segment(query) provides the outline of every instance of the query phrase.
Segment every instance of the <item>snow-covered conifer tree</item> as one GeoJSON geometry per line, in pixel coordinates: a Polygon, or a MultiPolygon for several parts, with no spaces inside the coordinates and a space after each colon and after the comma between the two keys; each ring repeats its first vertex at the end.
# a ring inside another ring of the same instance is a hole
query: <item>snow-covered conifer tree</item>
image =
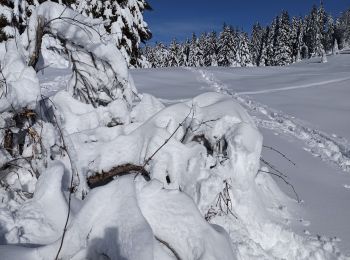
{"type": "Polygon", "coordinates": [[[274,65],[281,66],[289,64],[292,62],[292,48],[291,35],[290,20],[289,15],[285,10],[281,15],[278,20],[277,19],[278,24],[276,32],[276,36],[274,50],[274,65]]]}
{"type": "MultiPolygon", "coordinates": [[[[150,39],[152,35],[146,23],[143,19],[143,11],[151,9],[146,0],[125,0],[121,1],[115,0],[108,1],[96,0],[55,0],[51,1],[70,7],[88,17],[100,19],[104,25],[106,30],[115,41],[115,43],[121,51],[130,67],[139,67],[144,63],[139,50],[140,43],[145,42],[150,39]]],[[[31,14],[33,9],[41,3],[47,0],[4,0],[0,5],[0,39],[7,39],[8,36],[12,37],[16,33],[22,33],[26,27],[28,18],[31,14]]]]}
{"type": "Polygon", "coordinates": [[[180,52],[182,56],[181,59],[181,66],[190,66],[189,64],[189,60],[191,45],[191,43],[189,39],[187,39],[183,44],[182,43],[180,48],[181,48],[180,52]]]}
{"type": "Polygon", "coordinates": [[[342,14],[336,23],[335,36],[338,41],[339,45],[339,46],[341,49],[350,46],[350,9],[349,9],[342,13],[342,14]]]}
{"type": "Polygon", "coordinates": [[[175,38],[171,43],[169,47],[168,65],[166,66],[171,67],[176,67],[181,66],[180,62],[181,58],[181,50],[179,45],[176,40],[175,38]]]}
{"type": "Polygon", "coordinates": [[[228,67],[233,65],[236,61],[235,39],[235,33],[232,27],[227,25],[224,25],[219,37],[218,42],[218,65],[228,67]]]}
{"type": "Polygon", "coordinates": [[[239,32],[238,35],[238,39],[237,56],[236,54],[237,60],[237,66],[243,66],[241,67],[251,66],[253,65],[250,51],[249,46],[249,41],[248,36],[247,34],[243,32],[239,32]]]}
{"type": "Polygon", "coordinates": [[[303,25],[302,18],[300,17],[294,17],[292,18],[291,29],[291,39],[292,57],[293,61],[295,61],[297,62],[301,60],[301,49],[304,44],[303,41],[303,25]]]}
{"type": "Polygon", "coordinates": [[[169,53],[168,49],[166,47],[163,43],[157,43],[154,50],[154,55],[156,58],[155,67],[165,67],[168,65],[169,53]]]}
{"type": "Polygon", "coordinates": [[[318,24],[317,23],[318,17],[317,13],[318,13],[316,5],[315,7],[314,5],[309,15],[305,18],[304,23],[305,23],[304,27],[305,27],[304,41],[308,49],[309,55],[310,56],[316,52],[317,46],[317,40],[315,39],[319,38],[320,40],[318,24]]]}
{"type": "Polygon", "coordinates": [[[324,30],[325,28],[326,14],[323,6],[321,3],[321,5],[318,9],[315,5],[313,7],[310,14],[306,17],[305,22],[305,27],[304,41],[308,48],[310,57],[311,56],[313,55],[317,55],[321,56],[323,52],[324,48],[323,44],[323,40],[325,32],[324,30]]]}
{"type": "Polygon", "coordinates": [[[30,9],[30,4],[25,0],[4,0],[0,2],[0,42],[8,39],[9,38],[13,38],[17,34],[21,34],[25,30],[27,18],[27,13],[28,15],[30,9]]]}
{"type": "Polygon", "coordinates": [[[147,45],[142,49],[142,52],[148,62],[149,62],[150,66],[150,67],[155,68],[157,64],[157,58],[155,54],[155,48],[152,47],[147,45]]]}
{"type": "Polygon", "coordinates": [[[271,25],[267,27],[266,34],[266,59],[265,64],[268,66],[274,66],[275,64],[275,53],[276,39],[278,27],[278,22],[277,24],[278,18],[278,17],[272,21],[271,25]]]}
{"type": "Polygon", "coordinates": [[[262,48],[263,44],[262,45],[264,31],[262,27],[261,27],[259,23],[257,23],[253,25],[252,34],[249,46],[250,47],[250,51],[252,58],[252,63],[257,66],[259,66],[260,62],[262,48]]]}
{"type": "Polygon", "coordinates": [[[263,34],[261,44],[259,62],[258,66],[264,66],[268,65],[266,63],[268,58],[267,55],[267,42],[269,27],[266,27],[263,32],[263,34]]]}
{"type": "Polygon", "coordinates": [[[323,44],[327,52],[329,51],[333,51],[333,49],[335,38],[335,25],[333,17],[330,15],[328,15],[327,18],[327,23],[325,33],[323,40],[323,44]]]}
{"type": "Polygon", "coordinates": [[[200,44],[199,40],[195,34],[193,32],[192,38],[190,43],[189,58],[188,62],[188,66],[197,67],[201,66],[203,63],[203,53],[200,44]]]}
{"type": "Polygon", "coordinates": [[[141,42],[144,42],[150,39],[152,35],[146,23],[143,18],[143,12],[150,9],[150,6],[146,0],[122,0],[124,1],[116,0],[109,1],[95,0],[76,0],[76,2],[73,6],[77,11],[87,16],[94,18],[98,18],[102,20],[106,29],[112,36],[115,40],[118,47],[130,66],[135,67],[141,66],[140,59],[139,46],[141,42]]]}
{"type": "Polygon", "coordinates": [[[203,51],[204,66],[217,66],[217,54],[218,50],[217,43],[217,38],[216,33],[217,32],[213,31],[212,32],[205,35],[205,38],[203,48],[202,47],[203,51]]]}

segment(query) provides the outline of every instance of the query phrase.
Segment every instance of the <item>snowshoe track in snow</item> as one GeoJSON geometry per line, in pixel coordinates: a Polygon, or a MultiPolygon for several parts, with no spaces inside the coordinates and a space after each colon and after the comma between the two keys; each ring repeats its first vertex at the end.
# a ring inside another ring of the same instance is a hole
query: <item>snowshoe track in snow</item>
{"type": "MultiPolygon", "coordinates": [[[[223,83],[214,76],[214,74],[206,70],[200,69],[188,68],[193,72],[200,75],[200,78],[214,90],[217,92],[229,95],[235,99],[244,107],[248,110],[253,117],[258,127],[276,131],[296,138],[304,142],[307,147],[306,150],[315,156],[319,157],[324,161],[332,165],[338,166],[340,168],[344,171],[350,173],[350,142],[344,138],[333,135],[330,135],[307,125],[301,121],[280,111],[275,110],[265,105],[253,100],[244,94],[236,93],[228,88],[228,86],[223,83]]],[[[308,84],[314,86],[347,80],[348,79],[339,79],[335,81],[308,84]]],[[[263,91],[254,92],[255,93],[267,93],[263,91]]],[[[299,88],[296,85],[293,89],[299,88]]],[[[277,90],[282,92],[282,88],[277,90]]],[[[292,88],[287,88],[288,90],[292,88]]]]}

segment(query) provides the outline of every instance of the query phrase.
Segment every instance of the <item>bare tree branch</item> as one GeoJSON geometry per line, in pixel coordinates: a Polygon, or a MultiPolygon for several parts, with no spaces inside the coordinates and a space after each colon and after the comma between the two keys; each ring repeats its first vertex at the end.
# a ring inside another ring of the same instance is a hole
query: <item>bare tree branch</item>
{"type": "Polygon", "coordinates": [[[287,160],[288,161],[295,166],[296,166],[296,163],[295,163],[284,154],[276,149],[272,147],[264,145],[263,144],[263,148],[266,148],[271,150],[277,153],[287,160]]]}
{"type": "Polygon", "coordinates": [[[146,160],[145,161],[143,167],[147,166],[148,164],[159,151],[165,146],[176,133],[179,129],[179,128],[183,126],[186,121],[189,117],[192,112],[193,108],[193,104],[188,114],[184,119],[173,132],[157,150],[146,160]]]}
{"type": "Polygon", "coordinates": [[[175,250],[170,244],[156,236],[155,235],[155,239],[159,242],[165,246],[173,253],[177,260],[182,260],[178,253],[175,250]]]}
{"type": "Polygon", "coordinates": [[[271,169],[275,171],[282,176],[287,178],[287,176],[276,168],[275,166],[268,162],[264,159],[261,157],[260,156],[260,161],[262,162],[267,166],[271,168],[271,169]]]}
{"type": "Polygon", "coordinates": [[[298,203],[302,202],[301,201],[298,194],[297,193],[293,185],[289,182],[282,176],[278,174],[272,172],[260,170],[259,169],[258,173],[261,172],[262,172],[273,175],[281,179],[285,182],[285,184],[289,185],[292,189],[296,197],[298,203]]]}

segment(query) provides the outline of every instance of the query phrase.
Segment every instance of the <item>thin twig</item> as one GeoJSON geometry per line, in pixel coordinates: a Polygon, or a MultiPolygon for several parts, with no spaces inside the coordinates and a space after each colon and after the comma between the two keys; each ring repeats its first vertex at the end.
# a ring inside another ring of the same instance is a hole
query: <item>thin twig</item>
{"type": "Polygon", "coordinates": [[[73,182],[74,176],[72,171],[71,177],[69,193],[68,206],[68,211],[65,224],[59,248],[56,255],[55,260],[58,260],[59,255],[62,249],[64,240],[66,233],[69,220],[70,216],[71,208],[71,199],[73,191],[73,182]]]}
{"type": "MultiPolygon", "coordinates": [[[[66,233],[71,211],[71,203],[72,195],[74,191],[73,183],[74,181],[74,171],[78,178],[78,172],[74,165],[73,161],[67,147],[63,133],[63,131],[61,128],[57,118],[54,112],[53,113],[53,118],[55,122],[54,122],[59,132],[63,146],[63,148],[66,152],[70,161],[71,166],[72,170],[70,184],[69,190],[68,205],[68,211],[65,224],[64,226],[63,233],[61,239],[59,248],[56,255],[55,260],[58,260],[58,258],[63,246],[64,240],[66,233]]],[[[44,109],[47,111],[46,103],[44,101],[43,103],[44,109]]],[[[49,98],[47,98],[53,105],[55,108],[54,102],[49,98]]]]}
{"type": "Polygon", "coordinates": [[[293,185],[289,182],[282,176],[278,174],[272,172],[261,170],[257,171],[260,172],[262,172],[273,175],[283,180],[285,183],[291,187],[296,197],[298,203],[302,202],[301,201],[293,185]]]}
{"type": "Polygon", "coordinates": [[[179,255],[172,246],[168,245],[170,244],[165,241],[156,236],[155,235],[155,239],[159,242],[165,246],[173,253],[177,260],[181,260],[181,257],[179,255]]]}
{"type": "Polygon", "coordinates": [[[287,176],[276,168],[275,166],[265,160],[261,157],[260,156],[260,161],[262,162],[273,170],[275,171],[282,176],[286,178],[287,178],[287,176]]]}
{"type": "Polygon", "coordinates": [[[189,113],[188,114],[185,118],[177,127],[173,132],[157,150],[144,162],[143,167],[147,166],[148,164],[159,151],[165,146],[176,133],[179,129],[181,127],[182,127],[190,115],[193,109],[193,106],[192,106],[189,113]]]}
{"type": "Polygon", "coordinates": [[[286,156],[286,155],[274,148],[269,146],[263,145],[263,147],[271,150],[279,154],[288,161],[295,166],[296,166],[296,163],[294,162],[286,156]]]}

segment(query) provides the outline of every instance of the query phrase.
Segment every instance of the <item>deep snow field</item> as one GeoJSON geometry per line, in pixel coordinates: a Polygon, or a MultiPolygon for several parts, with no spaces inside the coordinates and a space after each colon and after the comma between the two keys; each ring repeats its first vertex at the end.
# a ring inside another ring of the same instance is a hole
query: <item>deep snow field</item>
{"type": "MultiPolygon", "coordinates": [[[[287,226],[299,234],[309,234],[337,238],[338,244],[343,253],[350,255],[350,92],[350,51],[344,51],[339,56],[328,56],[328,63],[322,64],[317,58],[284,67],[234,68],[184,68],[140,69],[131,71],[136,85],[140,93],[149,93],[161,99],[164,103],[169,104],[187,100],[198,94],[209,91],[214,91],[231,95],[243,105],[253,117],[263,135],[265,146],[262,151],[262,157],[282,172],[288,176],[288,181],[293,184],[302,202],[292,209],[292,217],[287,222],[287,226]],[[293,161],[294,165],[274,151],[267,147],[275,148],[293,161]]],[[[276,177],[275,180],[280,188],[292,198],[296,198],[290,186],[286,185],[282,180],[276,177]]]]}

